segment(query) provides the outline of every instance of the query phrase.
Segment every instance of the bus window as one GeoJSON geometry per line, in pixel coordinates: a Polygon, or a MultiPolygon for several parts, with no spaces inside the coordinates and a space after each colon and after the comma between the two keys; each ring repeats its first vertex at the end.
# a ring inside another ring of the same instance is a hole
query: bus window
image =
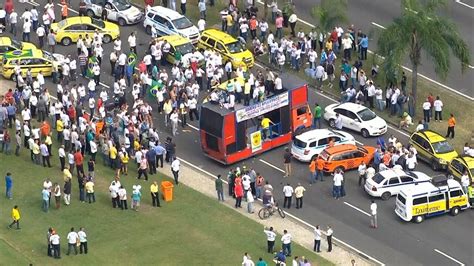
{"type": "Polygon", "coordinates": [[[429,198],[429,202],[433,202],[441,200],[444,200],[444,194],[440,194],[438,195],[430,196],[429,198]]]}
{"type": "Polygon", "coordinates": [[[217,137],[211,135],[206,133],[206,139],[207,147],[212,150],[217,151],[219,151],[218,146],[218,141],[217,137]]]}
{"type": "Polygon", "coordinates": [[[413,199],[413,205],[415,205],[426,204],[427,202],[427,197],[421,197],[413,199]]]}
{"type": "Polygon", "coordinates": [[[450,192],[450,196],[451,198],[460,196],[462,195],[462,191],[460,190],[455,190],[450,192]]]}

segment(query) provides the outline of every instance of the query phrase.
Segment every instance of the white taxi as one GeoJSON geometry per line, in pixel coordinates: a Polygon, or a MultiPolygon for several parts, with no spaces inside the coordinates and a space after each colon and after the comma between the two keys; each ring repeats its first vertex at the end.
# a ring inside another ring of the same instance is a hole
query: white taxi
{"type": "Polygon", "coordinates": [[[409,187],[415,187],[421,183],[426,183],[431,181],[431,177],[421,172],[415,171],[411,172],[405,171],[398,169],[390,169],[388,170],[382,171],[376,174],[371,178],[367,179],[364,187],[366,192],[371,196],[376,197],[380,197],[384,200],[388,200],[391,196],[396,195],[401,191],[399,190],[409,187]]]}

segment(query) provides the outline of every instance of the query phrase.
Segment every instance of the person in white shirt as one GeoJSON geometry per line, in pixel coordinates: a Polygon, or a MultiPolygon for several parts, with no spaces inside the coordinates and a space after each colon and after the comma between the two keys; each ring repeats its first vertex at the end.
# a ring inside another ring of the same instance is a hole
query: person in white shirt
{"type": "Polygon", "coordinates": [[[422,104],[424,120],[425,121],[428,123],[430,122],[430,118],[431,102],[430,104],[428,97],[423,104],[422,104]]]}
{"type": "Polygon", "coordinates": [[[377,220],[377,205],[373,199],[371,202],[370,209],[371,213],[370,226],[372,228],[376,228],[378,227],[377,220]]]}
{"type": "Polygon", "coordinates": [[[314,244],[313,251],[316,252],[322,252],[320,251],[321,239],[322,234],[320,228],[320,227],[321,226],[317,225],[314,230],[315,237],[314,240],[314,244]]]}
{"type": "Polygon", "coordinates": [[[85,229],[81,227],[79,232],[77,233],[79,238],[80,244],[80,254],[86,254],[88,253],[87,240],[87,234],[85,233],[85,229]]]}
{"type": "Polygon", "coordinates": [[[417,166],[417,161],[416,154],[415,154],[411,151],[410,151],[407,158],[406,159],[406,166],[409,171],[411,171],[415,170],[416,164],[417,166]]]}
{"type": "Polygon", "coordinates": [[[205,30],[206,26],[206,22],[204,18],[200,18],[197,24],[198,28],[199,31],[201,32],[205,30]]]}
{"type": "Polygon", "coordinates": [[[177,135],[178,121],[179,117],[177,109],[176,109],[170,114],[169,118],[171,123],[172,128],[172,132],[173,136],[175,136],[177,135]]]}
{"type": "Polygon", "coordinates": [[[175,156],[171,164],[171,168],[175,182],[176,185],[180,184],[179,183],[178,179],[179,175],[180,166],[180,162],[175,156]]]}
{"type": "Polygon", "coordinates": [[[468,193],[468,188],[470,184],[470,179],[468,175],[468,173],[469,172],[465,171],[464,172],[460,179],[461,181],[461,185],[463,189],[463,190],[467,195],[468,193]]]}
{"type": "Polygon", "coordinates": [[[442,120],[442,116],[443,102],[441,101],[439,96],[437,96],[436,99],[433,104],[434,105],[435,117],[435,121],[441,122],[442,120]]]}
{"type": "Polygon", "coordinates": [[[359,176],[358,185],[360,186],[364,186],[366,181],[366,177],[367,167],[364,161],[359,165],[358,170],[359,176]]]}
{"type": "Polygon", "coordinates": [[[292,237],[290,233],[285,229],[284,232],[283,236],[281,238],[282,245],[282,249],[286,256],[289,257],[291,256],[291,245],[292,237]]]}
{"type": "Polygon", "coordinates": [[[128,41],[130,49],[136,54],[137,53],[136,46],[136,37],[134,32],[132,32],[128,38],[128,41]]]}
{"type": "Polygon", "coordinates": [[[75,231],[73,226],[67,236],[68,244],[68,250],[66,254],[67,255],[69,256],[71,249],[75,249],[74,250],[76,256],[78,254],[77,247],[77,243],[79,239],[79,237],[77,233],[75,231]]]}
{"type": "Polygon", "coordinates": [[[49,241],[52,247],[52,251],[54,258],[59,259],[60,257],[60,236],[53,230],[49,239],[49,241]]]}
{"type": "Polygon", "coordinates": [[[342,171],[341,172],[338,168],[334,174],[333,181],[333,188],[332,192],[333,196],[335,199],[340,199],[338,198],[342,197],[342,184],[344,179],[342,171]]]}
{"type": "Polygon", "coordinates": [[[288,184],[283,187],[284,199],[284,203],[283,208],[287,208],[290,209],[291,205],[292,198],[294,191],[294,189],[289,185],[291,184],[287,183],[288,184]]]}
{"type": "Polygon", "coordinates": [[[271,254],[273,254],[274,250],[274,246],[276,237],[276,233],[273,231],[273,227],[268,228],[264,227],[264,233],[266,234],[267,238],[267,252],[271,254]]]}

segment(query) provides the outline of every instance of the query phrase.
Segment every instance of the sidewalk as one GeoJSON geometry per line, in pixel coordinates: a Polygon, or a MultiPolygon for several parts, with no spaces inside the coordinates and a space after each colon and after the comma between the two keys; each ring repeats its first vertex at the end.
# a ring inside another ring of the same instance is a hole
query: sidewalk
{"type": "MultiPolygon", "coordinates": [[[[228,196],[227,189],[225,185],[224,194],[225,200],[224,205],[261,224],[262,224],[262,243],[266,242],[266,237],[263,231],[263,226],[273,226],[276,232],[282,235],[284,229],[288,230],[293,236],[293,241],[308,249],[308,252],[312,252],[314,241],[314,234],[312,229],[287,215],[285,219],[280,218],[278,215],[270,217],[268,220],[261,220],[258,216],[258,211],[262,206],[260,202],[254,202],[255,213],[251,214],[247,213],[246,203],[243,201],[243,208],[238,209],[234,208],[234,199],[228,196]]],[[[205,170],[197,171],[187,163],[180,159],[181,163],[179,174],[179,182],[192,188],[208,196],[217,200],[217,195],[215,190],[214,177],[209,174],[204,174],[205,170]]],[[[337,265],[350,265],[353,258],[358,266],[367,265],[377,265],[372,262],[353,252],[348,249],[343,249],[338,242],[333,239],[333,248],[332,252],[326,252],[327,248],[327,244],[323,231],[323,239],[321,242],[321,252],[319,255],[337,265]]],[[[159,171],[166,175],[171,176],[170,164],[166,164],[163,169],[159,168],[159,171]]],[[[275,246],[277,248],[281,246],[281,241],[277,238],[275,246]]]]}

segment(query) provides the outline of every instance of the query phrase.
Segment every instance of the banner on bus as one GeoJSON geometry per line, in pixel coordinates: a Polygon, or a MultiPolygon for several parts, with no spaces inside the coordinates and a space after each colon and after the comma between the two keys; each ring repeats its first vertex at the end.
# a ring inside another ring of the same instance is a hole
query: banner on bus
{"type": "Polygon", "coordinates": [[[255,132],[254,132],[250,134],[251,142],[251,147],[252,153],[253,153],[262,149],[262,135],[260,130],[255,132]]]}
{"type": "Polygon", "coordinates": [[[288,93],[282,93],[258,103],[236,111],[236,119],[238,123],[243,121],[257,117],[269,112],[285,106],[289,104],[289,98],[288,93]]]}

